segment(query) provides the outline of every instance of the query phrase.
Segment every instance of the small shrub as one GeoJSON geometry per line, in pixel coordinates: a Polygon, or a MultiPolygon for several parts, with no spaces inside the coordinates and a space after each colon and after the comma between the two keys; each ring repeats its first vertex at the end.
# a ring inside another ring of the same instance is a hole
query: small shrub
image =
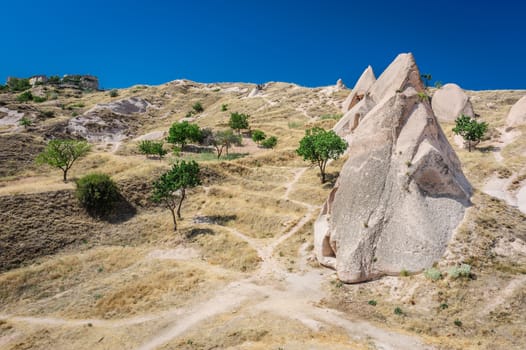
{"type": "Polygon", "coordinates": [[[204,111],[204,109],[201,103],[199,102],[197,102],[193,104],[192,108],[196,113],[200,113],[204,111]]]}
{"type": "Polygon", "coordinates": [[[222,104],[221,107],[221,111],[224,112],[228,110],[228,104],[222,104]]]}
{"type": "Polygon", "coordinates": [[[447,309],[448,308],[448,304],[447,303],[444,303],[440,304],[440,309],[443,310],[447,309]]]}
{"type": "Polygon", "coordinates": [[[428,101],[430,99],[428,95],[424,92],[420,92],[419,91],[418,96],[421,102],[428,101]]]}
{"type": "Polygon", "coordinates": [[[442,276],[441,272],[437,269],[433,267],[428,269],[427,268],[424,272],[424,275],[425,277],[434,281],[436,281],[442,278],[442,276]]]}
{"type": "Polygon", "coordinates": [[[408,270],[404,269],[402,269],[399,274],[402,277],[408,277],[410,275],[408,270]]]}
{"type": "Polygon", "coordinates": [[[255,142],[259,145],[261,141],[265,140],[266,136],[266,134],[261,130],[260,130],[257,129],[252,131],[251,136],[252,140],[255,142]]]}
{"type": "Polygon", "coordinates": [[[111,97],[115,97],[119,96],[119,94],[118,90],[114,89],[113,89],[109,92],[109,96],[111,97]]]}
{"type": "Polygon", "coordinates": [[[153,155],[158,156],[160,160],[167,154],[167,152],[163,147],[163,142],[157,142],[149,140],[144,140],[139,143],[138,147],[140,152],[148,157],[153,155]]]}
{"type": "Polygon", "coordinates": [[[441,89],[443,85],[444,84],[440,81],[436,81],[434,85],[436,87],[434,88],[441,89]]]}
{"type": "Polygon", "coordinates": [[[47,98],[46,97],[34,96],[32,97],[33,101],[37,103],[41,103],[47,101],[47,98]]]}
{"type": "Polygon", "coordinates": [[[30,91],[26,91],[17,96],[17,101],[20,102],[27,102],[33,100],[33,96],[31,92],[30,91]]]}
{"type": "Polygon", "coordinates": [[[24,117],[20,119],[19,124],[25,128],[26,128],[32,125],[32,121],[28,118],[24,116],[24,117]]]}
{"type": "Polygon", "coordinates": [[[55,115],[54,111],[42,111],[41,114],[42,117],[47,118],[51,118],[55,116],[55,115]]]}
{"type": "Polygon", "coordinates": [[[261,142],[261,146],[264,148],[269,148],[273,149],[277,144],[278,140],[277,137],[273,136],[270,136],[261,142]]]}
{"type": "Polygon", "coordinates": [[[117,187],[113,180],[106,174],[98,173],[92,173],[81,178],[76,181],[77,188],[76,191],[76,195],[80,202],[86,209],[91,214],[99,217],[104,216],[110,213],[115,203],[118,199],[119,195],[117,187]]]}
{"type": "Polygon", "coordinates": [[[375,306],[377,305],[377,301],[375,300],[369,300],[368,303],[368,305],[375,306]]]}
{"type": "Polygon", "coordinates": [[[400,307],[396,307],[394,310],[394,314],[397,315],[401,316],[405,314],[404,313],[400,307]]]}
{"type": "Polygon", "coordinates": [[[462,322],[458,319],[457,318],[454,322],[455,326],[460,327],[462,326],[462,322]]]}
{"type": "Polygon", "coordinates": [[[467,264],[463,264],[459,267],[455,266],[448,269],[448,276],[453,279],[456,279],[460,277],[467,278],[471,277],[471,266],[467,264]]]}

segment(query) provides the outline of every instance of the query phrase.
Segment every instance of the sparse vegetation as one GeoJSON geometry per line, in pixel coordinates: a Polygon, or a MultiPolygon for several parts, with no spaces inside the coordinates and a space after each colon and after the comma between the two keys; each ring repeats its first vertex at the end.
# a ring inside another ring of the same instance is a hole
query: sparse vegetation
{"type": "Polygon", "coordinates": [[[404,314],[403,310],[399,307],[396,307],[394,310],[394,314],[399,316],[403,316],[404,314]]]}
{"type": "Polygon", "coordinates": [[[228,111],[228,104],[222,104],[221,107],[221,111],[223,112],[228,111]]]}
{"type": "Polygon", "coordinates": [[[112,89],[111,91],[110,89],[109,96],[113,98],[120,96],[119,95],[119,94],[118,90],[114,89],[112,89]]]}
{"type": "Polygon", "coordinates": [[[28,118],[24,116],[24,118],[23,116],[21,120],[20,118],[19,124],[25,128],[27,129],[28,127],[32,125],[32,121],[28,118]]]}
{"type": "Polygon", "coordinates": [[[33,100],[33,96],[31,92],[30,91],[26,91],[17,96],[17,101],[20,102],[27,102],[33,100]]]}
{"type": "Polygon", "coordinates": [[[37,156],[36,160],[38,164],[47,164],[53,167],[60,168],[63,172],[63,181],[67,183],[67,174],[77,159],[85,156],[90,151],[90,146],[86,141],[66,140],[57,139],[49,141],[44,151],[37,156]]]}
{"type": "Polygon", "coordinates": [[[421,74],[421,77],[424,83],[425,88],[427,89],[431,80],[432,80],[432,75],[430,74],[421,74]]]}
{"type": "Polygon", "coordinates": [[[304,160],[309,161],[318,166],[320,173],[321,183],[325,183],[326,177],[326,171],[325,173],[327,162],[331,159],[338,159],[345,151],[348,144],[333,131],[327,131],[321,128],[316,127],[311,129],[306,130],[305,135],[300,142],[299,148],[296,151],[298,155],[302,156],[304,160]]]}
{"type": "Polygon", "coordinates": [[[112,211],[114,204],[119,199],[119,193],[116,185],[112,179],[107,174],[97,173],[93,173],[84,176],[76,181],[77,188],[76,191],[76,195],[80,202],[91,215],[101,217],[107,215],[112,211]]]}
{"type": "Polygon", "coordinates": [[[472,148],[476,146],[482,139],[488,128],[488,124],[484,122],[478,122],[474,119],[466,115],[462,115],[455,120],[455,127],[453,128],[453,132],[458,135],[462,136],[465,141],[468,145],[468,151],[471,152],[472,148]]]}
{"type": "Polygon", "coordinates": [[[7,85],[10,91],[15,92],[19,92],[24,91],[30,88],[31,86],[29,82],[29,79],[25,78],[13,78],[13,77],[8,80],[7,85]]]}
{"type": "Polygon", "coordinates": [[[156,202],[163,202],[172,214],[174,231],[177,231],[177,218],[181,219],[181,207],[183,202],[186,197],[186,190],[197,186],[201,184],[199,165],[194,161],[187,162],[183,160],[184,161],[177,161],[170,170],[161,175],[159,179],[153,183],[153,191],[152,200],[156,202]]]}

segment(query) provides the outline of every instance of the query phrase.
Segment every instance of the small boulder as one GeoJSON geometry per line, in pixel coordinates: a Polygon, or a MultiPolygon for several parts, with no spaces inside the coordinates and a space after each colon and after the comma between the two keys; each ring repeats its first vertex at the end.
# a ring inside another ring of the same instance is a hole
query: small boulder
{"type": "Polygon", "coordinates": [[[510,127],[515,127],[526,124],[526,96],[524,96],[515,103],[510,110],[507,117],[507,125],[510,127]]]}
{"type": "Polygon", "coordinates": [[[443,86],[435,92],[432,98],[432,105],[433,111],[439,121],[450,122],[454,122],[457,118],[463,114],[474,118],[474,111],[470,99],[458,85],[450,83],[443,86]]]}

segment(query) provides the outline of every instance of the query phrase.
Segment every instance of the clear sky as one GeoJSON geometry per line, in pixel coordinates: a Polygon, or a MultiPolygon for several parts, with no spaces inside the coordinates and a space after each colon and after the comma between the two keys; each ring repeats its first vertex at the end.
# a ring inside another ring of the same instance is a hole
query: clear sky
{"type": "Polygon", "coordinates": [[[332,85],[341,77],[350,88],[369,63],[378,75],[399,52],[413,52],[422,72],[432,74],[434,80],[457,83],[467,89],[526,89],[526,3],[520,0],[478,1],[447,0],[411,1],[260,0],[187,0],[183,1],[155,0],[30,0],[18,1],[1,0],[0,81],[10,76],[25,77],[37,74],[92,74],[98,76],[103,88],[125,87],[137,84],[158,84],[181,78],[202,82],[237,81],[261,83],[268,81],[285,81],[307,86],[332,85]]]}

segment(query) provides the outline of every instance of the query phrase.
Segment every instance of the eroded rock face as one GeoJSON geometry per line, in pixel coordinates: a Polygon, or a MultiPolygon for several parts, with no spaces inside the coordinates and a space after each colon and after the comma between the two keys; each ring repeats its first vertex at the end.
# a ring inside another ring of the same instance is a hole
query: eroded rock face
{"type": "Polygon", "coordinates": [[[510,111],[507,117],[507,122],[508,126],[513,127],[517,127],[517,126],[526,124],[526,96],[524,96],[515,103],[510,110],[510,111]]]}
{"type": "Polygon", "coordinates": [[[69,121],[66,129],[70,134],[80,136],[91,142],[112,143],[122,141],[132,134],[134,130],[132,117],[136,114],[145,113],[150,105],[146,100],[134,97],[124,99],[105,104],[99,104],[94,107],[83,114],[74,118],[69,121]]]}
{"type": "Polygon", "coordinates": [[[432,109],[437,118],[441,121],[452,122],[457,118],[463,114],[472,117],[474,116],[473,108],[468,96],[465,93],[458,85],[450,83],[443,86],[435,92],[432,98],[432,109]]]}
{"type": "Polygon", "coordinates": [[[365,94],[368,90],[374,83],[376,80],[372,67],[369,65],[359,78],[351,92],[342,105],[342,110],[345,114],[347,112],[362,99],[365,94]]]}
{"type": "Polygon", "coordinates": [[[430,266],[441,258],[452,232],[463,218],[465,207],[470,204],[471,187],[461,170],[460,163],[438,124],[428,101],[419,98],[418,93],[424,91],[418,69],[411,54],[401,54],[386,70],[369,90],[368,102],[360,101],[364,114],[352,134],[344,133],[350,141],[349,157],[341,172],[335,188],[329,197],[315,225],[315,252],[321,264],[334,268],[342,281],[351,283],[369,280],[387,274],[397,274],[403,269],[410,271],[419,271],[430,266]]]}

